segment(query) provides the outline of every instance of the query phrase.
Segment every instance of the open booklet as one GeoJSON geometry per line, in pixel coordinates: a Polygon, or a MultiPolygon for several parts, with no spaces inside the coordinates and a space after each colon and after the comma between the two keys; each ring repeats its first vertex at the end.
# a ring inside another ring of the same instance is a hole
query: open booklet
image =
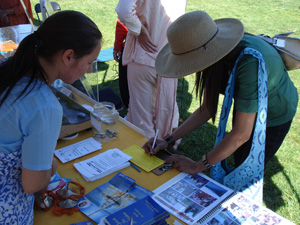
{"type": "Polygon", "coordinates": [[[176,176],[153,191],[154,193],[153,199],[169,212],[187,224],[208,225],[223,225],[229,224],[234,225],[243,224],[247,225],[260,224],[266,225],[269,224],[276,225],[294,224],[263,206],[255,203],[251,200],[240,193],[237,193],[203,174],[199,173],[195,175],[190,175],[185,173],[181,173],[176,176]]]}

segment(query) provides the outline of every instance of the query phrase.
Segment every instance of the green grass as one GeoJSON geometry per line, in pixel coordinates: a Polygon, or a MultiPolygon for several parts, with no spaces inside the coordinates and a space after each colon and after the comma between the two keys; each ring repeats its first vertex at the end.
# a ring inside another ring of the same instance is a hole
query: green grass
{"type": "MultiPolygon", "coordinates": [[[[206,11],[215,19],[228,17],[241,19],[245,27],[245,31],[256,34],[264,33],[271,36],[278,33],[299,30],[300,22],[300,0],[217,0],[213,1],[193,0],[188,0],[186,11],[202,10],[206,11]]],[[[279,151],[267,166],[265,170],[264,187],[264,205],[279,214],[297,224],[300,224],[300,181],[299,177],[300,165],[300,112],[298,107],[298,111],[294,119],[291,129],[279,151]]],[[[82,12],[91,18],[99,27],[103,35],[103,49],[113,47],[115,27],[117,15],[114,10],[119,0],[90,0],[86,1],[76,0],[57,0],[63,10],[77,10],[82,12]]],[[[199,160],[202,155],[213,148],[218,121],[214,125],[210,122],[183,138],[182,142],[179,148],[181,152],[195,160],[199,160]]],[[[193,91],[194,83],[194,74],[183,78],[179,79],[178,92],[177,98],[180,111],[180,116],[182,121],[186,119],[199,105],[199,100],[195,98],[193,91]]],[[[117,74],[114,68],[118,64],[111,60],[110,62],[98,64],[99,70],[100,88],[110,87],[119,95],[117,74]]],[[[300,92],[300,70],[290,72],[291,78],[300,92]]],[[[95,74],[87,74],[87,76],[92,85],[96,84],[95,74]]],[[[33,7],[39,1],[31,0],[33,7]]],[[[294,35],[300,38],[300,31],[294,35]]],[[[121,115],[127,113],[122,110],[121,115]]],[[[229,118],[228,124],[232,124],[229,118]]],[[[35,12],[33,17],[37,18],[35,12]]],[[[230,131],[230,126],[226,129],[230,131]]]]}

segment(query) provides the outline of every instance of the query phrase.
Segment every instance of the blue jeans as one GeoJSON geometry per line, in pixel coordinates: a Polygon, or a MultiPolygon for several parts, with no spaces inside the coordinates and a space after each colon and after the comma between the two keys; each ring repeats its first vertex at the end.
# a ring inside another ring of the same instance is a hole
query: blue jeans
{"type": "MultiPolygon", "coordinates": [[[[265,166],[272,157],[273,157],[280,147],[290,128],[292,121],[292,120],[289,121],[281,125],[272,127],[267,127],[266,130],[266,135],[265,154],[265,166]]],[[[234,155],[234,159],[235,167],[239,166],[246,159],[249,154],[251,148],[254,130],[254,128],[251,137],[248,141],[235,151],[234,155]]]]}

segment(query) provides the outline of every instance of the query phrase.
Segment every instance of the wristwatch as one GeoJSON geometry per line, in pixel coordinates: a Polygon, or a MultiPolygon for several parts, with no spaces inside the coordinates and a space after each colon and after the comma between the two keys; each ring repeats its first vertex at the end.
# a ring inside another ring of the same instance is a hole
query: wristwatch
{"type": "Polygon", "coordinates": [[[207,154],[205,154],[204,156],[203,154],[202,161],[204,165],[205,165],[207,169],[211,168],[212,166],[207,160],[207,154]]]}

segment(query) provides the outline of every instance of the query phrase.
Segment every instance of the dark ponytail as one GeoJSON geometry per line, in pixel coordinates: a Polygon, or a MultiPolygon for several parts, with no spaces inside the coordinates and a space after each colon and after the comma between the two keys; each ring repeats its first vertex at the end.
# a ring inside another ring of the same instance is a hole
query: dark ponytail
{"type": "Polygon", "coordinates": [[[34,78],[45,79],[47,71],[43,70],[38,61],[38,57],[44,58],[51,63],[56,53],[69,49],[73,49],[76,58],[80,58],[92,52],[95,47],[102,39],[102,35],[95,23],[82,13],[74,11],[62,11],[54,14],[45,20],[38,29],[38,30],[24,38],[17,49],[16,53],[10,58],[0,65],[0,106],[1,106],[17,82],[24,76],[29,76],[31,78],[26,87],[20,94],[18,98],[23,95],[31,83],[38,81],[34,78]]]}

